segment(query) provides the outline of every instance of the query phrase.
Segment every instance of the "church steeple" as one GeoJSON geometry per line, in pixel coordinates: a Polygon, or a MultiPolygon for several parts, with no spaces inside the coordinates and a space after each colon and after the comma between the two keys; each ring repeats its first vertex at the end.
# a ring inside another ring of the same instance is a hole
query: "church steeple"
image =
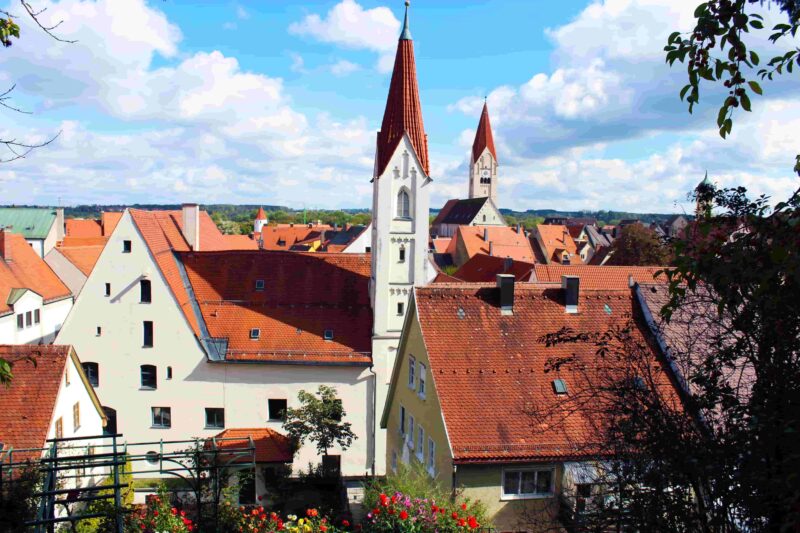
{"type": "Polygon", "coordinates": [[[470,163],[469,194],[470,198],[490,197],[495,204],[497,204],[497,189],[498,167],[497,157],[489,115],[487,103],[485,101],[472,147],[470,163]]]}
{"type": "Polygon", "coordinates": [[[385,171],[388,164],[404,134],[408,135],[416,155],[426,175],[429,176],[429,162],[427,142],[427,135],[425,134],[416,73],[414,50],[408,23],[408,2],[406,2],[406,13],[403,27],[399,40],[386,106],[380,131],[378,132],[375,177],[381,176],[385,171]]]}

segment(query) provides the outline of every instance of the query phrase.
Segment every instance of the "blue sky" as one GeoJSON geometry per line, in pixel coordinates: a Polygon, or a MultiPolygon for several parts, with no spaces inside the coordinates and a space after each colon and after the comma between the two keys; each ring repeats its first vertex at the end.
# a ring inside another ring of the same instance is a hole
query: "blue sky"
{"type": "MultiPolygon", "coordinates": [[[[35,140],[62,131],[55,143],[23,160],[0,165],[0,203],[227,202],[334,208],[370,206],[374,137],[382,115],[404,3],[361,0],[228,2],[116,0],[35,0],[76,44],[54,43],[20,17],[24,38],[0,55],[0,84],[17,83],[16,102],[35,112],[29,116],[3,114],[2,135],[35,140]]],[[[796,80],[774,84],[754,104],[754,113],[740,116],[731,139],[722,142],[714,132],[715,100],[706,92],[700,109],[690,117],[677,97],[683,76],[664,65],[662,48],[669,32],[689,28],[696,0],[445,1],[414,0],[410,11],[424,116],[431,151],[434,206],[467,193],[467,155],[484,95],[488,96],[500,159],[500,206],[509,208],[614,209],[669,212],[691,210],[684,197],[705,171],[720,185],[742,184],[756,192],[783,197],[799,185],[790,172],[800,120],[796,80]]]]}

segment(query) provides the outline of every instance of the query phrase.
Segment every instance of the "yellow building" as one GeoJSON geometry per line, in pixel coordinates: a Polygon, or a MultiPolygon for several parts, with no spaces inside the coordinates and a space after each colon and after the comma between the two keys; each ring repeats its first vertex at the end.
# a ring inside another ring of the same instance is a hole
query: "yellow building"
{"type": "Polygon", "coordinates": [[[542,336],[567,327],[579,332],[603,332],[629,321],[634,303],[630,290],[579,290],[579,277],[566,277],[561,284],[515,283],[512,275],[498,275],[497,284],[476,283],[440,284],[414,289],[380,426],[387,429],[387,472],[404,463],[420,461],[439,484],[484,503],[497,531],[554,531],[574,520],[592,496],[597,473],[596,421],[589,414],[567,406],[587,390],[587,374],[572,367],[548,371],[548,362],[563,356],[592,361],[598,347],[592,342],[547,345],[542,336]],[[544,411],[555,415],[545,420],[541,415],[544,411]]]}

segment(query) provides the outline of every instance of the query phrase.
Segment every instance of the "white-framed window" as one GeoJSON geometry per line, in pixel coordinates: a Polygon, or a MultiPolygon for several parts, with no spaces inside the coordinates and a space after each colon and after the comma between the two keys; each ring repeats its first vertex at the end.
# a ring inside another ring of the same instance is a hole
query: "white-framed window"
{"type": "Polygon", "coordinates": [[[263,291],[265,288],[265,280],[261,279],[257,279],[255,282],[255,290],[258,291],[263,291]]]}
{"type": "Polygon", "coordinates": [[[435,476],[435,443],[432,438],[428,437],[428,449],[427,468],[428,472],[431,476],[435,476]]]}
{"type": "Polygon", "coordinates": [[[418,394],[420,398],[424,399],[426,392],[425,385],[426,387],[426,365],[420,362],[419,365],[419,379],[418,394]]]}
{"type": "Polygon", "coordinates": [[[408,387],[412,390],[416,388],[416,378],[415,374],[416,368],[416,361],[414,355],[409,355],[408,378],[408,387]]]}
{"type": "Polygon", "coordinates": [[[397,218],[410,218],[410,197],[408,193],[405,189],[401,189],[397,196],[397,218]]]}
{"type": "Polygon", "coordinates": [[[418,425],[417,432],[417,438],[416,455],[418,460],[422,463],[424,463],[425,432],[421,425],[418,425]]]}
{"type": "Polygon", "coordinates": [[[408,421],[408,430],[406,442],[409,448],[412,449],[414,448],[414,425],[415,421],[413,416],[409,414],[408,421]]]}
{"type": "Polygon", "coordinates": [[[406,416],[406,412],[405,407],[401,405],[400,407],[399,416],[400,417],[399,432],[401,435],[405,435],[406,431],[405,429],[406,427],[405,422],[406,416]]]}
{"type": "Polygon", "coordinates": [[[503,469],[502,474],[502,486],[501,499],[522,499],[548,497],[553,495],[554,491],[554,470],[551,466],[542,468],[531,468],[503,469]]]}

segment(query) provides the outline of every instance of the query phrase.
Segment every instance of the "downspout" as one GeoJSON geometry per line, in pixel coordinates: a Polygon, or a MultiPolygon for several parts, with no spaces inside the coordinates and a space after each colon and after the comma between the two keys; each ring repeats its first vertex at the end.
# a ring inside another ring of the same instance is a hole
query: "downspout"
{"type": "Polygon", "coordinates": [[[457,484],[457,471],[458,465],[453,463],[452,481],[451,496],[451,500],[454,502],[456,498],[457,484]]]}
{"type": "Polygon", "coordinates": [[[373,405],[371,426],[372,438],[372,451],[371,472],[373,479],[375,476],[376,454],[377,447],[376,442],[376,419],[377,397],[377,375],[373,369],[374,364],[370,364],[369,371],[373,377],[372,400],[373,405]]]}

